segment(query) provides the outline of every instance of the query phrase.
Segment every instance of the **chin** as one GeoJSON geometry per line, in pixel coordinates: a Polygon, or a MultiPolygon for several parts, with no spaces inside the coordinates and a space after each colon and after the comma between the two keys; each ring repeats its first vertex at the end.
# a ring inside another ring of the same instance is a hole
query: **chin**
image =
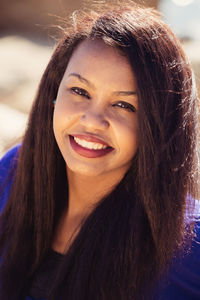
{"type": "Polygon", "coordinates": [[[73,173],[74,175],[90,177],[94,177],[93,178],[97,176],[102,175],[106,171],[100,170],[96,167],[82,165],[80,164],[76,166],[73,166],[69,164],[66,164],[67,168],[67,171],[73,173]]]}

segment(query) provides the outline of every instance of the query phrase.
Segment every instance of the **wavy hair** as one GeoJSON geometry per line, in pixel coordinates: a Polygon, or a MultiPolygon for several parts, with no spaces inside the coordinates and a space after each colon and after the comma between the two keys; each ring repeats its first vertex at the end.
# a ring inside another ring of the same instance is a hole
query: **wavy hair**
{"type": "Polygon", "coordinates": [[[198,129],[197,95],[191,70],[180,43],[169,28],[160,18],[155,10],[131,4],[119,4],[112,6],[103,6],[97,10],[79,12],[73,15],[71,26],[63,31],[63,37],[58,44],[44,73],[31,111],[27,128],[19,154],[17,169],[13,173],[13,183],[9,198],[0,219],[0,253],[2,260],[0,271],[0,289],[1,299],[12,300],[18,295],[23,297],[35,272],[51,247],[56,225],[67,202],[67,180],[64,160],[55,141],[52,122],[53,110],[52,100],[56,98],[58,88],[72,53],[79,43],[86,39],[101,39],[107,44],[118,49],[129,61],[137,81],[139,106],[138,113],[139,135],[139,147],[131,167],[123,179],[111,193],[99,202],[97,206],[84,222],[79,232],[65,256],[54,286],[50,292],[49,299],[87,300],[92,299],[106,300],[119,299],[144,299],[147,292],[150,300],[149,291],[160,277],[179,249],[183,247],[186,235],[185,217],[188,194],[198,198],[198,159],[197,155],[198,129]]]}

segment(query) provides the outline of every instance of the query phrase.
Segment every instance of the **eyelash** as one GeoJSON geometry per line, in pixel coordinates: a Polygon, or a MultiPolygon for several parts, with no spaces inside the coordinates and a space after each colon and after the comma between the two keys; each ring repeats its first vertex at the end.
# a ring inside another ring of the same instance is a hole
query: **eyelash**
{"type": "Polygon", "coordinates": [[[135,112],[136,112],[136,108],[131,104],[123,101],[120,101],[115,104],[112,105],[115,106],[116,106],[124,109],[128,111],[135,112]]]}
{"type": "MultiPolygon", "coordinates": [[[[128,111],[135,112],[136,112],[136,108],[131,104],[124,101],[120,101],[114,104],[111,105],[114,107],[119,107],[124,109],[128,111]]],[[[77,95],[84,97],[88,99],[92,99],[91,98],[87,91],[84,89],[76,87],[73,87],[69,90],[71,90],[71,92],[77,95]]]]}
{"type": "Polygon", "coordinates": [[[73,87],[70,89],[72,93],[85,97],[88,99],[90,99],[91,98],[89,94],[88,95],[87,91],[81,88],[75,87],[73,87]]]}

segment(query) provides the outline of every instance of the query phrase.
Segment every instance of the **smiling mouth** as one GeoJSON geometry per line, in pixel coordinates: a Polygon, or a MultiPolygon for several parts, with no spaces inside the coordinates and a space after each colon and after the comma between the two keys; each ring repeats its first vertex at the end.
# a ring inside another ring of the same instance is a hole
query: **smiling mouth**
{"type": "Polygon", "coordinates": [[[111,152],[111,151],[115,149],[113,148],[108,145],[104,143],[97,142],[97,139],[88,137],[86,137],[86,140],[84,137],[72,136],[70,135],[69,137],[71,146],[75,152],[77,152],[79,155],[90,158],[94,158],[103,156],[111,152]],[[95,141],[90,141],[93,140],[95,141]]]}
{"type": "Polygon", "coordinates": [[[83,139],[77,138],[79,137],[74,137],[75,142],[81,146],[88,149],[99,150],[108,148],[109,147],[100,143],[98,143],[87,141],[83,139]]]}

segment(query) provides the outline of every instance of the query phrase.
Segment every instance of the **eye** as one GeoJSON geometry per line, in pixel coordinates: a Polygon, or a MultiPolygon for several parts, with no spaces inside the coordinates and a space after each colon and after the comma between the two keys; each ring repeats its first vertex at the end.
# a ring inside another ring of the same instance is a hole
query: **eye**
{"type": "Polygon", "coordinates": [[[136,112],[136,108],[131,104],[127,102],[123,101],[119,101],[121,102],[118,102],[112,105],[112,106],[121,108],[131,112],[136,112]]]}
{"type": "Polygon", "coordinates": [[[89,99],[90,99],[90,96],[86,90],[78,87],[72,87],[70,90],[72,93],[86,98],[89,99]]]}

